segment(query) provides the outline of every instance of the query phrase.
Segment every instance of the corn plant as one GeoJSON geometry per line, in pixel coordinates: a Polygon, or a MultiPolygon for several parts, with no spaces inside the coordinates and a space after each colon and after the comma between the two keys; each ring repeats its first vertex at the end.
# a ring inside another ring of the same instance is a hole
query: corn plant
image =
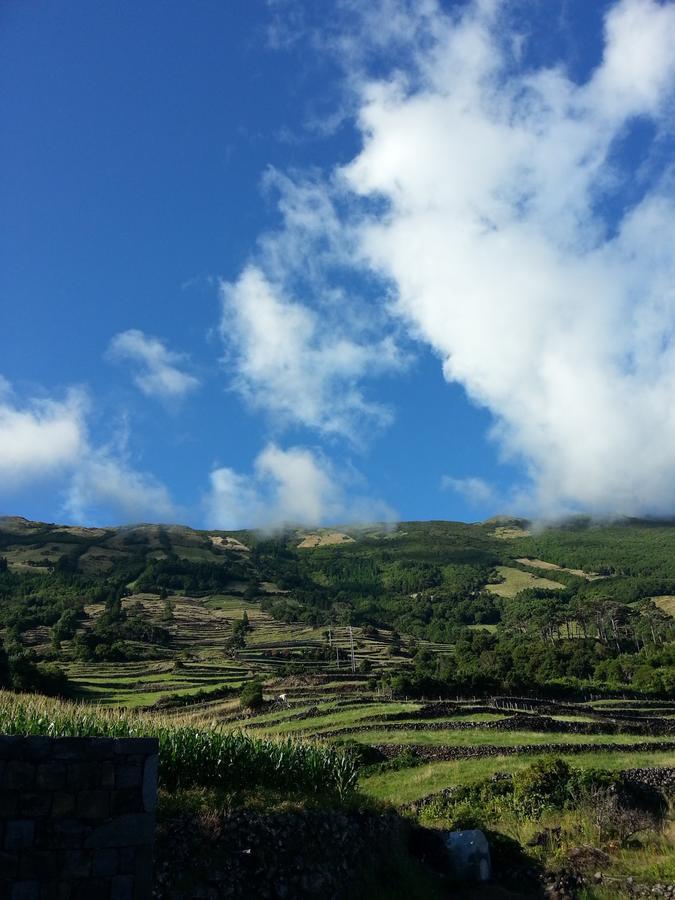
{"type": "Polygon", "coordinates": [[[159,742],[159,783],[168,789],[197,786],[233,789],[264,787],[335,794],[342,798],[356,790],[357,765],[354,756],[327,745],[290,740],[278,741],[254,738],[240,731],[226,731],[215,723],[208,727],[196,727],[171,720],[118,711],[102,710],[34,695],[21,695],[0,691],[0,734],[99,737],[156,737],[159,742]]]}

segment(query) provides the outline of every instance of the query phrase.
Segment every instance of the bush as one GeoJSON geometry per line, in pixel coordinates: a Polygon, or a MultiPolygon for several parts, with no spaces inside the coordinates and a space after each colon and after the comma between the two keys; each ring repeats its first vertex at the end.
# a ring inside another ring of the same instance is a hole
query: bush
{"type": "Polygon", "coordinates": [[[245,684],[242,689],[240,695],[240,705],[242,709],[258,710],[264,705],[262,683],[258,680],[254,680],[245,684]]]}
{"type": "Polygon", "coordinates": [[[515,774],[513,780],[515,802],[531,815],[539,815],[545,807],[563,808],[570,795],[570,783],[572,772],[570,765],[563,759],[554,757],[548,757],[536,761],[521,772],[515,774]]]}

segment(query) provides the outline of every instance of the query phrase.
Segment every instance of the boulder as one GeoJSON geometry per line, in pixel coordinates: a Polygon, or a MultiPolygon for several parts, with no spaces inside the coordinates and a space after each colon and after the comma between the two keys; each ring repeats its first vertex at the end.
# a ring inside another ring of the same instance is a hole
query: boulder
{"type": "Polygon", "coordinates": [[[481,830],[460,831],[446,832],[443,837],[454,876],[461,882],[483,882],[491,879],[492,873],[489,844],[484,834],[481,830]]]}

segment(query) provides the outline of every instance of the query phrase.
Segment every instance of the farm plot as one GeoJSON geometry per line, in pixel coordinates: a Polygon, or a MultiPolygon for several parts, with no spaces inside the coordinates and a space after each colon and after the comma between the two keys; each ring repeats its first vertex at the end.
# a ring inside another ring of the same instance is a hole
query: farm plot
{"type": "Polygon", "coordinates": [[[658,607],[673,617],[675,617],[675,596],[669,595],[663,595],[659,596],[655,596],[651,598],[658,607]]]}
{"type": "Polygon", "coordinates": [[[268,712],[244,722],[232,714],[226,727],[242,726],[251,733],[323,741],[345,745],[356,743],[372,749],[367,754],[382,761],[363,770],[361,781],[363,790],[374,797],[404,803],[449,786],[483,778],[500,771],[514,772],[546,754],[570,756],[576,766],[588,767],[601,766],[611,769],[672,764],[675,759],[675,722],[655,709],[647,719],[618,704],[599,709],[589,704],[538,703],[527,699],[509,698],[506,710],[504,697],[489,701],[445,701],[428,703],[399,701],[375,696],[358,696],[355,689],[353,703],[348,695],[335,702],[292,701],[289,709],[268,712]]]}
{"type": "Polygon", "coordinates": [[[495,568],[504,581],[497,584],[488,584],[485,589],[504,598],[513,598],[521,591],[527,588],[541,588],[553,590],[561,590],[565,588],[561,583],[507,566],[499,566],[495,568]]]}
{"type": "MultiPolygon", "coordinates": [[[[434,762],[414,767],[385,771],[363,776],[360,781],[361,789],[370,796],[376,799],[402,805],[415,801],[451,786],[471,784],[488,778],[496,772],[514,773],[527,767],[543,756],[536,754],[516,756],[503,756],[434,762]]],[[[659,766],[672,766],[675,755],[671,752],[610,752],[600,748],[597,752],[575,755],[572,761],[574,765],[583,768],[603,768],[613,770],[659,766]]]]}
{"type": "MultiPolygon", "coordinates": [[[[150,659],[133,662],[73,661],[69,642],[62,643],[69,677],[76,687],[78,698],[107,706],[150,707],[196,702],[201,712],[212,716],[230,715],[232,702],[245,682],[256,676],[264,680],[269,697],[284,692],[298,701],[336,700],[350,692],[362,692],[369,673],[381,673],[401,664],[401,653],[392,647],[391,631],[364,633],[360,628],[353,628],[355,674],[351,673],[351,637],[346,627],[333,626],[329,636],[326,630],[305,624],[277,622],[257,604],[233,593],[202,598],[171,596],[168,616],[167,601],[149,593],[136,593],[124,599],[123,605],[129,614],[140,608],[144,619],[161,626],[170,634],[170,644],[151,646],[150,659]],[[249,623],[242,646],[232,646],[233,628],[246,615],[249,623]]],[[[83,629],[91,630],[105,607],[101,604],[88,604],[83,629]]],[[[33,635],[34,643],[47,642],[49,633],[33,635]]],[[[436,645],[435,652],[450,652],[449,645],[436,645]]]]}

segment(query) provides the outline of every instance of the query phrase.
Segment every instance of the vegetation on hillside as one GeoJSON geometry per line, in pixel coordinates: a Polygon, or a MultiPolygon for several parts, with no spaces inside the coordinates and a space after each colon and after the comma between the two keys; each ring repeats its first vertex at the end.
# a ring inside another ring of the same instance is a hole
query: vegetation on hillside
{"type": "MultiPolygon", "coordinates": [[[[675,691],[672,617],[651,598],[675,593],[675,526],[645,522],[600,525],[581,519],[529,534],[521,523],[469,525],[443,522],[403,523],[392,529],[349,530],[350,540],[301,548],[302,532],[292,531],[273,537],[240,532],[230,547],[221,535],[163,526],[87,531],[13,520],[0,524],[0,623],[12,671],[4,685],[41,690],[50,672],[40,672],[36,662],[59,662],[64,656],[85,661],[124,661],[164,657],[171,647],[172,596],[203,598],[232,593],[253,602],[276,621],[324,628],[354,626],[364,630],[392,629],[392,653],[408,653],[383,687],[408,695],[537,691],[550,694],[625,689],[666,697],[675,691]],[[146,592],[165,600],[162,618],[149,620],[141,604],[123,603],[124,598],[146,592]],[[52,650],[32,659],[30,634],[48,628],[52,650]],[[455,647],[454,656],[431,653],[414,642],[440,642],[455,647]],[[93,606],[100,610],[92,620],[86,612],[93,606]],[[406,636],[404,652],[395,634],[406,636]],[[508,578],[515,587],[503,589],[508,578]]],[[[234,657],[248,646],[249,623],[233,625],[228,647],[234,657]]],[[[329,643],[310,652],[316,660],[341,659],[329,643]]]]}

